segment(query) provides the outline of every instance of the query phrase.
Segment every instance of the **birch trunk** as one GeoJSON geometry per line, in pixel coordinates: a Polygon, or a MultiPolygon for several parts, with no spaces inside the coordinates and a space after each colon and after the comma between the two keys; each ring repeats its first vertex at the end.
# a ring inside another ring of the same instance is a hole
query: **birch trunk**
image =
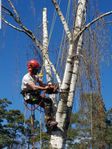
{"type": "Polygon", "coordinates": [[[48,83],[51,83],[52,81],[52,77],[51,68],[47,60],[48,58],[49,60],[48,49],[48,38],[47,23],[47,10],[45,7],[43,10],[43,51],[42,49],[43,56],[43,60],[46,72],[46,78],[48,83]]]}
{"type": "MultiPolygon", "coordinates": [[[[67,102],[68,112],[67,112],[69,117],[70,117],[72,109],[74,96],[75,93],[77,80],[78,76],[79,64],[80,54],[82,47],[83,36],[82,34],[79,38],[78,42],[76,41],[74,42],[77,42],[76,53],[76,57],[74,57],[74,63],[72,76],[71,80],[69,93],[67,102]]],[[[83,3],[81,2],[82,0],[79,0],[78,6],[76,19],[74,27],[74,37],[78,35],[79,32],[82,28],[84,24],[86,17],[86,0],[83,0],[83,3]]]]}
{"type": "Polygon", "coordinates": [[[54,5],[58,15],[59,15],[60,19],[62,23],[66,34],[69,40],[69,47],[67,60],[65,70],[66,73],[64,73],[63,81],[61,86],[61,90],[64,90],[62,91],[66,90],[66,92],[69,87],[70,80],[71,76],[72,64],[72,59],[73,55],[72,57],[73,50],[73,46],[72,33],[71,33],[67,23],[62,13],[58,4],[56,0],[52,0],[52,2],[54,5]]]}
{"type": "MultiPolygon", "coordinates": [[[[42,50],[43,54],[43,60],[46,72],[46,77],[47,83],[52,83],[52,75],[51,68],[50,64],[48,60],[49,60],[48,49],[48,37],[47,22],[47,10],[45,7],[43,10],[43,52],[42,50]]],[[[55,97],[55,95],[50,95],[49,97],[51,98],[53,102],[54,114],[54,116],[57,108],[57,103],[55,97]]]]}
{"type": "MultiPolygon", "coordinates": [[[[58,123],[59,130],[56,130],[58,131],[52,133],[51,137],[51,141],[50,141],[52,149],[64,149],[65,147],[67,131],[69,125],[69,121],[70,117],[69,116],[71,113],[73,101],[75,86],[76,86],[76,82],[78,74],[79,61],[78,59],[73,62],[73,56],[75,51],[80,52],[82,43],[82,36],[74,43],[73,41],[70,43],[67,60],[65,70],[64,76],[61,88],[63,93],[61,94],[61,98],[59,102],[57,111],[56,115],[56,119],[58,123]],[[67,109],[71,108],[71,110],[69,110],[67,109]],[[69,111],[69,113],[67,112],[69,111]]],[[[74,37],[76,36],[81,29],[82,27],[82,23],[83,23],[86,6],[86,0],[79,0],[78,5],[76,17],[75,24],[74,37]]]]}
{"type": "Polygon", "coordinates": [[[67,23],[63,15],[57,2],[57,0],[52,0],[52,2],[54,5],[58,15],[59,15],[60,19],[62,23],[67,36],[70,42],[72,39],[72,35],[70,31],[67,23]]]}
{"type": "Polygon", "coordinates": [[[81,51],[82,47],[82,40],[83,36],[81,35],[78,42],[77,47],[77,51],[76,55],[78,56],[74,57],[74,63],[72,75],[70,87],[68,98],[67,103],[67,107],[71,109],[72,109],[73,104],[73,100],[75,92],[76,86],[78,75],[79,63],[79,59],[80,57],[79,52],[81,51]]]}

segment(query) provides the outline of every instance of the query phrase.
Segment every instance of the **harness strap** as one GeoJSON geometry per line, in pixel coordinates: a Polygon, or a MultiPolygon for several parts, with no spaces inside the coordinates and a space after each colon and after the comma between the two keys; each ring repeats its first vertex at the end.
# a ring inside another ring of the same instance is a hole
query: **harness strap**
{"type": "MultiPolygon", "coordinates": [[[[25,100],[24,98],[24,104],[27,109],[31,111],[33,111],[37,109],[40,105],[42,103],[42,99],[39,103],[38,105],[37,103],[36,107],[34,103],[31,103],[33,104],[26,102],[31,99],[25,100]],[[29,108],[28,105],[29,104],[34,105],[34,107],[29,108]]],[[[25,95],[29,93],[33,96],[33,95],[38,96],[39,94],[39,92],[37,91],[32,90],[28,90],[26,91],[22,90],[21,93],[23,96],[23,97],[27,96],[25,95]]],[[[34,101],[37,100],[33,98],[30,100],[34,101]]],[[[39,111],[44,112],[44,111],[39,110],[39,111]]]]}

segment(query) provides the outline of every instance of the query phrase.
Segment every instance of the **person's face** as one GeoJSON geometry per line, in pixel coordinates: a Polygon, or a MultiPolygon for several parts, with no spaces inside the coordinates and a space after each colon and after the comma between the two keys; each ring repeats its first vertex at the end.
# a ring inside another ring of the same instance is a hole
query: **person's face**
{"type": "Polygon", "coordinates": [[[32,74],[36,75],[36,74],[40,72],[40,68],[32,68],[32,74]]]}

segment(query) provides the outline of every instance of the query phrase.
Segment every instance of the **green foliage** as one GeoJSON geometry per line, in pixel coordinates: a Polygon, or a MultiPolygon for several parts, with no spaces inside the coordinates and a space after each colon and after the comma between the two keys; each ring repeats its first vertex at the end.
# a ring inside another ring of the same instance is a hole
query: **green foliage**
{"type": "MultiPolygon", "coordinates": [[[[97,97],[96,95],[92,96],[90,94],[86,94],[83,96],[83,100],[82,102],[83,108],[82,108],[76,113],[72,113],[71,118],[71,123],[70,123],[67,135],[67,142],[68,148],[72,149],[84,149],[88,148],[91,143],[93,144],[93,147],[97,147],[100,148],[105,145],[112,146],[112,121],[110,121],[112,118],[112,109],[108,110],[110,111],[105,111],[105,108],[101,98],[97,97]],[[92,121],[92,141],[80,142],[76,144],[75,145],[74,140],[79,136],[80,136],[81,132],[83,132],[83,134],[87,134],[88,131],[91,135],[91,128],[90,130],[91,124],[91,119],[92,121]],[[91,117],[91,111],[92,113],[92,120],[91,117]],[[92,106],[92,111],[91,109],[92,106]]],[[[0,148],[7,147],[13,147],[13,145],[15,145],[19,144],[18,139],[18,137],[21,141],[21,144],[25,145],[24,139],[26,139],[28,144],[31,145],[34,143],[40,142],[40,127],[39,122],[35,120],[35,125],[37,126],[33,129],[32,130],[31,119],[30,117],[25,121],[26,125],[24,128],[24,117],[22,113],[18,110],[9,109],[9,107],[12,103],[6,99],[1,99],[0,102],[0,148]]],[[[41,135],[41,144],[43,149],[45,149],[49,148],[49,144],[50,136],[44,132],[42,130],[41,135]]],[[[44,130],[44,128],[41,129],[44,130]]],[[[45,126],[40,126],[43,127],[45,126]]]]}
{"type": "Polygon", "coordinates": [[[22,113],[18,110],[9,110],[8,107],[11,103],[12,104],[9,100],[5,99],[0,99],[0,148],[2,148],[8,146],[8,147],[13,145],[14,144],[18,144],[18,138],[20,138],[24,133],[24,125],[23,127],[24,121],[24,117],[22,113]]]}

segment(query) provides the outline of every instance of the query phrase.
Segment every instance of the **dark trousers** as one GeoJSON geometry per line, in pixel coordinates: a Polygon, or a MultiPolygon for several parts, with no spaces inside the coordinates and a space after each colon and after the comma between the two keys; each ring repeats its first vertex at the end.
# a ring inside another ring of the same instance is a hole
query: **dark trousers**
{"type": "Polygon", "coordinates": [[[43,108],[45,111],[45,118],[46,124],[49,120],[53,120],[54,119],[52,115],[53,115],[53,103],[51,99],[51,98],[40,95],[35,96],[33,95],[31,96],[34,97],[26,101],[27,103],[32,104],[36,104],[43,108]]]}

